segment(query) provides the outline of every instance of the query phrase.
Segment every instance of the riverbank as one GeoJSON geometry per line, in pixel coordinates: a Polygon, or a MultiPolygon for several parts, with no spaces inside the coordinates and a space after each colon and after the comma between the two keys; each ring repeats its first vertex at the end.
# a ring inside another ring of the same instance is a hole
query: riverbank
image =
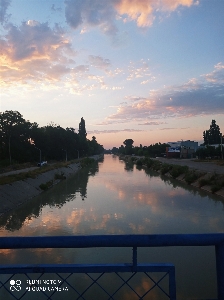
{"type": "Polygon", "coordinates": [[[189,161],[186,162],[182,160],[169,160],[162,158],[154,159],[137,157],[129,156],[121,156],[120,158],[133,163],[140,167],[145,167],[152,170],[156,171],[162,175],[173,178],[179,181],[184,182],[195,187],[224,198],[224,166],[214,166],[214,164],[189,161]]]}
{"type": "MultiPolygon", "coordinates": [[[[0,185],[0,215],[1,215],[11,210],[38,195],[47,189],[57,184],[61,181],[69,177],[77,172],[86,165],[92,161],[88,158],[75,163],[68,164],[67,166],[58,167],[57,165],[50,170],[43,168],[39,174],[34,171],[29,170],[26,172],[18,174],[14,174],[20,178],[21,175],[23,179],[6,184],[0,185]]],[[[95,160],[99,160],[103,155],[96,155],[91,157],[91,158],[95,160]]],[[[14,176],[12,175],[3,177],[1,178],[7,181],[7,180],[11,180],[10,176],[14,176]]]]}

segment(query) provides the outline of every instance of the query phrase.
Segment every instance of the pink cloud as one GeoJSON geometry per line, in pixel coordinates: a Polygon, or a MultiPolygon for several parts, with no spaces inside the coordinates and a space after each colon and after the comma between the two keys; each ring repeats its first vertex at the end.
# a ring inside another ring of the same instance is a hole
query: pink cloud
{"type": "Polygon", "coordinates": [[[136,97],[130,96],[124,98],[131,100],[120,105],[115,113],[107,117],[107,121],[113,122],[121,121],[130,122],[134,120],[137,121],[142,121],[147,123],[147,120],[151,118],[160,119],[175,117],[175,118],[190,117],[199,115],[224,114],[224,67],[222,63],[220,63],[214,66],[214,70],[212,72],[202,76],[198,79],[194,78],[179,86],[173,86],[159,91],[152,91],[148,97],[136,97]]]}
{"type": "Polygon", "coordinates": [[[152,25],[158,13],[160,14],[176,10],[179,7],[189,7],[198,4],[200,1],[192,0],[162,0],[158,1],[152,0],[111,0],[107,1],[95,0],[84,0],[80,1],[66,0],[65,16],[68,24],[75,29],[82,25],[92,27],[98,26],[105,33],[111,35],[115,35],[118,31],[115,24],[115,20],[119,18],[125,22],[132,21],[136,22],[138,27],[147,27],[152,25]]]}

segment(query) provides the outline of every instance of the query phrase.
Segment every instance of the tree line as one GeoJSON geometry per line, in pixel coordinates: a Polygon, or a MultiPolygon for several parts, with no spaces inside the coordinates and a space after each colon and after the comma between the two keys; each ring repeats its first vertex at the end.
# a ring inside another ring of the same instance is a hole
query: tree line
{"type": "MultiPolygon", "coordinates": [[[[224,147],[220,145],[224,143],[224,137],[220,131],[220,127],[217,125],[215,120],[212,120],[211,124],[209,129],[204,131],[203,134],[204,143],[198,148],[195,154],[200,158],[204,158],[209,157],[218,158],[223,157],[224,147]]],[[[134,142],[132,139],[126,139],[120,147],[114,147],[111,149],[105,151],[105,153],[122,154],[127,155],[148,156],[150,157],[163,156],[166,154],[166,147],[168,147],[171,145],[164,143],[156,143],[149,146],[142,146],[140,143],[140,146],[133,146],[134,142]]]]}
{"type": "Polygon", "coordinates": [[[132,139],[127,139],[122,143],[124,144],[119,147],[120,148],[114,147],[110,150],[105,151],[105,153],[121,154],[128,155],[146,156],[152,157],[163,156],[165,155],[166,151],[166,147],[169,147],[169,144],[163,143],[158,143],[152,144],[149,146],[142,146],[140,143],[140,146],[133,146],[134,142],[132,139]]]}
{"type": "Polygon", "coordinates": [[[1,165],[7,165],[13,163],[34,162],[34,161],[38,162],[40,158],[40,152],[42,160],[56,160],[58,161],[67,159],[69,160],[84,156],[99,154],[103,152],[103,146],[97,142],[94,135],[91,140],[87,139],[87,135],[85,125],[85,121],[82,117],[79,126],[79,131],[77,134],[74,128],[70,127],[64,128],[51,122],[51,123],[45,126],[41,127],[35,122],[30,122],[29,120],[25,120],[21,114],[17,111],[11,111],[13,110],[0,113],[0,159],[1,165]]]}

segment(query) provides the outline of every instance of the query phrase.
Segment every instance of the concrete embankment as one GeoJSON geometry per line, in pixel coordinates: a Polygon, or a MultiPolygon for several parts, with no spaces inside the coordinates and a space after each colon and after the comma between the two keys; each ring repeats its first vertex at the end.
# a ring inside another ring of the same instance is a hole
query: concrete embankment
{"type": "MultiPolygon", "coordinates": [[[[47,171],[38,175],[34,178],[29,178],[22,180],[16,181],[9,184],[0,185],[0,215],[6,212],[11,210],[29,200],[43,192],[44,189],[39,186],[45,187],[52,186],[59,183],[63,178],[66,178],[76,173],[81,167],[81,163],[73,163],[66,167],[62,167],[47,171]]],[[[91,157],[97,160],[101,157],[98,155],[91,157]]]]}

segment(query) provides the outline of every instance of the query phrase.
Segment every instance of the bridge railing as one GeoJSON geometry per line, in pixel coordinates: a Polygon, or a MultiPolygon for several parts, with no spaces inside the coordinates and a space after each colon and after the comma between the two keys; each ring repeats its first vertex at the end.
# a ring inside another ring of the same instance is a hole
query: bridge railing
{"type": "MultiPolygon", "coordinates": [[[[218,300],[224,300],[224,234],[175,234],[153,235],[103,235],[81,236],[22,237],[0,237],[0,249],[14,249],[37,248],[89,248],[112,247],[132,247],[133,253],[133,258],[132,263],[116,264],[93,264],[89,265],[85,264],[68,264],[70,265],[56,264],[47,265],[42,264],[34,265],[0,265],[0,274],[13,274],[4,282],[0,282],[0,294],[2,287],[13,296],[13,299],[22,299],[23,294],[17,298],[13,292],[21,290],[20,279],[12,279],[15,274],[25,274],[30,282],[30,289],[37,288],[41,276],[46,273],[55,273],[65,282],[69,285],[68,278],[75,273],[84,273],[91,278],[92,282],[85,290],[80,293],[76,290],[74,286],[70,286],[77,292],[77,299],[85,299],[85,294],[92,285],[96,285],[103,290],[110,299],[114,299],[114,296],[123,285],[128,285],[138,297],[138,299],[142,299],[155,287],[159,287],[169,299],[176,300],[175,271],[175,267],[171,264],[138,264],[137,259],[137,247],[158,247],[181,246],[215,246],[216,260],[217,288],[218,300]],[[148,289],[144,295],[139,295],[129,284],[131,278],[138,272],[142,272],[154,282],[153,286],[148,289]],[[117,290],[112,293],[107,292],[98,281],[105,273],[112,273],[113,271],[117,276],[121,278],[122,284],[117,290]],[[169,292],[164,291],[159,282],[167,275],[169,276],[169,292]],[[165,274],[159,281],[155,282],[147,272],[164,272],[165,274]],[[33,282],[28,273],[41,273],[40,277],[33,282]],[[123,272],[129,272],[133,274],[126,280],[118,274],[123,272]],[[89,273],[101,273],[98,277],[92,277],[89,273]],[[59,273],[70,273],[66,278],[60,276],[59,273]],[[10,288],[7,286],[10,282],[10,288]]],[[[46,290],[42,290],[49,300],[57,290],[53,290],[50,297],[46,294],[46,290]]],[[[24,296],[28,291],[28,287],[24,293],[24,296]]]]}

